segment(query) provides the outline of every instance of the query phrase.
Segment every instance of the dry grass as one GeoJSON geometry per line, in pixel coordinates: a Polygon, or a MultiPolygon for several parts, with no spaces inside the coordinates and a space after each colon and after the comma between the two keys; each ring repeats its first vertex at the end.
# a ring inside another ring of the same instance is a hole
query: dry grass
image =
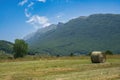
{"type": "Polygon", "coordinates": [[[120,56],[116,55],[118,56],[107,56],[107,58],[108,58],[106,63],[98,64],[92,64],[89,57],[84,56],[80,57],[69,57],[51,58],[44,58],[30,61],[25,59],[12,60],[5,62],[2,61],[0,64],[0,80],[119,80],[120,78],[120,56]]]}

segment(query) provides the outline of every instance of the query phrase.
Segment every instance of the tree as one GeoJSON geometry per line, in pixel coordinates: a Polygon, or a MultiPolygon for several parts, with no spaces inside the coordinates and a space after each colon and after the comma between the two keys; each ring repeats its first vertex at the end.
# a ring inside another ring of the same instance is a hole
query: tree
{"type": "Polygon", "coordinates": [[[71,58],[73,55],[74,57],[74,53],[70,53],[71,58]]]}
{"type": "Polygon", "coordinates": [[[57,53],[56,57],[60,57],[59,53],[58,55],[57,53]]]}
{"type": "Polygon", "coordinates": [[[110,51],[108,50],[104,53],[107,55],[112,55],[114,54],[110,51]]]}
{"type": "Polygon", "coordinates": [[[90,56],[92,52],[90,52],[86,55],[89,56],[90,56]]]}
{"type": "Polygon", "coordinates": [[[14,53],[14,58],[24,57],[27,53],[28,51],[28,44],[24,42],[26,41],[20,39],[16,39],[15,42],[13,49],[14,49],[15,55],[14,53]]]}

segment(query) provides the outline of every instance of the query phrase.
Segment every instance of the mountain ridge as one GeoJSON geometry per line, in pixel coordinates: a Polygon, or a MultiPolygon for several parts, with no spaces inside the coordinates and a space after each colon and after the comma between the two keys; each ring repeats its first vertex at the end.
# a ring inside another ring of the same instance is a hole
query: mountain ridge
{"type": "Polygon", "coordinates": [[[120,40],[119,35],[120,37],[120,14],[93,14],[93,15],[81,17],[76,18],[71,20],[66,23],[63,23],[60,25],[57,24],[57,27],[48,31],[41,35],[38,32],[39,37],[34,36],[34,37],[27,40],[26,41],[30,46],[31,53],[32,52],[43,54],[54,55],[60,54],[58,55],[69,55],[70,53],[79,54],[85,54],[90,52],[94,50],[102,50],[100,51],[110,50],[116,53],[119,53],[120,51],[119,52],[120,45],[119,47],[120,40]]]}
{"type": "Polygon", "coordinates": [[[13,43],[8,41],[2,40],[0,40],[0,51],[4,51],[6,53],[12,54],[13,52],[13,43]]]}

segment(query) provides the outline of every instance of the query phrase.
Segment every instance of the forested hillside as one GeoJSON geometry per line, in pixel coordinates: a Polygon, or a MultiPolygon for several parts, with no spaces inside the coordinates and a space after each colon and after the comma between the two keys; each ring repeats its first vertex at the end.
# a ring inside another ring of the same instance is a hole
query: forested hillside
{"type": "Polygon", "coordinates": [[[13,53],[13,43],[7,41],[1,40],[0,41],[0,51],[4,51],[6,53],[13,53]]]}
{"type": "Polygon", "coordinates": [[[71,20],[66,23],[58,23],[57,25],[53,25],[40,29],[25,41],[30,45],[30,52],[43,54],[54,55],[69,55],[72,53],[76,55],[81,54],[86,54],[94,50],[99,50],[103,51],[110,50],[114,52],[115,53],[120,53],[120,14],[92,14],[94,15],[86,16],[79,17],[75,19],[73,19],[71,20]],[[42,32],[45,30],[46,30],[44,33],[42,32]]]}

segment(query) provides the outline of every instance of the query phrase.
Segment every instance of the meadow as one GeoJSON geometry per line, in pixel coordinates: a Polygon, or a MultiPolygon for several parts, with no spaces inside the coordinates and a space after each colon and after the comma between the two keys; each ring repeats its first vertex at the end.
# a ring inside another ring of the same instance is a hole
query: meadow
{"type": "Polygon", "coordinates": [[[0,61],[0,80],[120,80],[120,55],[110,55],[112,56],[107,56],[107,61],[104,63],[99,63],[95,64],[91,63],[90,57],[89,56],[67,57],[55,57],[41,58],[37,58],[37,59],[33,57],[29,58],[30,59],[26,58],[13,60],[8,60],[0,61]]]}

